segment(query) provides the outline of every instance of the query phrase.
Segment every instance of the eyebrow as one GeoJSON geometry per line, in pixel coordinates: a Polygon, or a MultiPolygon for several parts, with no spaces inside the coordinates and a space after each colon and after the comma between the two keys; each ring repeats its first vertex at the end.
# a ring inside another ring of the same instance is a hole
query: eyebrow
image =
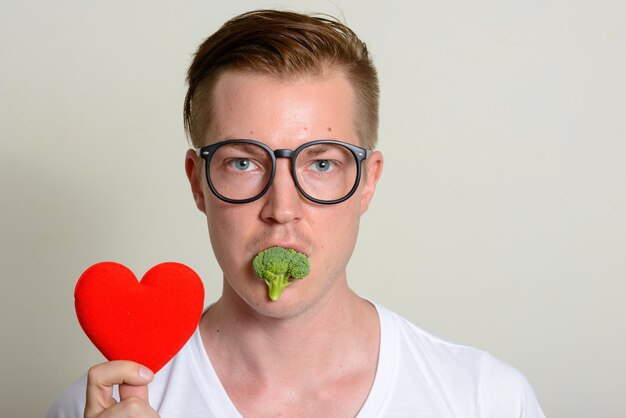
{"type": "Polygon", "coordinates": [[[228,144],[228,148],[232,148],[246,153],[258,155],[266,155],[267,153],[261,148],[255,145],[246,143],[230,143],[232,144],[228,144]]]}
{"type": "Polygon", "coordinates": [[[337,147],[336,147],[331,144],[318,144],[313,147],[310,147],[306,149],[307,153],[313,156],[317,156],[326,152],[330,150],[337,149],[338,151],[342,149],[337,147]]]}

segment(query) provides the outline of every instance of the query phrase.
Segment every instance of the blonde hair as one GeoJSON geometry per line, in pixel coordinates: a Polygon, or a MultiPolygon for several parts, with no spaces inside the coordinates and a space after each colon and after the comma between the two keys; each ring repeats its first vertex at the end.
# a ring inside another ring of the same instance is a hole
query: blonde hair
{"type": "Polygon", "coordinates": [[[184,124],[191,142],[196,147],[201,147],[212,112],[213,90],[220,75],[228,70],[252,71],[267,74],[283,79],[305,74],[322,75],[327,69],[338,69],[343,72],[355,91],[357,119],[355,123],[361,146],[373,150],[377,142],[379,90],[377,73],[365,44],[347,26],[330,17],[311,16],[293,12],[270,10],[259,10],[242,14],[230,20],[200,45],[189,68],[187,76],[188,87],[184,107],[184,124]]]}

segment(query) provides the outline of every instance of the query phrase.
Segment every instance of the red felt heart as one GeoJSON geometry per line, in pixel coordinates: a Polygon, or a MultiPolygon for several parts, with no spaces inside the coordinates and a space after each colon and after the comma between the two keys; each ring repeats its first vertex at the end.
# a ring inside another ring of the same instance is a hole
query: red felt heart
{"type": "Polygon", "coordinates": [[[193,270],[183,264],[170,262],[159,264],[150,269],[139,282],[133,272],[123,265],[112,262],[101,262],[90,267],[80,277],[75,288],[75,307],[79,323],[88,337],[108,360],[131,360],[144,365],[156,373],[180,350],[194,332],[199,322],[203,310],[204,298],[204,288],[200,278],[193,270]]]}

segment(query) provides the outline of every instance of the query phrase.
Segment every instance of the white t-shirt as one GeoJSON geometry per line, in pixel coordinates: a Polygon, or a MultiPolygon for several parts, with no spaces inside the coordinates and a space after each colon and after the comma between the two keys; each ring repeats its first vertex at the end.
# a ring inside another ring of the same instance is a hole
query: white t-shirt
{"type": "MultiPolygon", "coordinates": [[[[403,318],[377,305],[381,328],[381,338],[379,358],[375,379],[369,395],[359,414],[359,418],[379,417],[462,418],[545,418],[532,389],[524,377],[516,370],[485,352],[469,347],[448,342],[428,334],[403,318]]],[[[164,418],[241,418],[218,378],[203,346],[200,334],[197,329],[193,336],[172,361],[159,371],[149,386],[150,405],[164,418]]],[[[79,418],[83,416],[85,397],[86,377],[83,377],[62,394],[51,407],[46,418],[79,418]]]]}

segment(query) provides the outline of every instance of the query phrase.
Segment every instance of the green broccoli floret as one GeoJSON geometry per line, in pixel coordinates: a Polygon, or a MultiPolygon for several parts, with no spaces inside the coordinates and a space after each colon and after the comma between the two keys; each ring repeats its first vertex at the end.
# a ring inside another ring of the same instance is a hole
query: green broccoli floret
{"type": "Polygon", "coordinates": [[[256,274],[259,278],[265,281],[269,288],[269,296],[272,301],[278,300],[283,291],[290,283],[289,278],[301,279],[310,273],[310,268],[307,256],[292,249],[280,247],[272,247],[258,253],[253,260],[253,267],[256,274]]]}

